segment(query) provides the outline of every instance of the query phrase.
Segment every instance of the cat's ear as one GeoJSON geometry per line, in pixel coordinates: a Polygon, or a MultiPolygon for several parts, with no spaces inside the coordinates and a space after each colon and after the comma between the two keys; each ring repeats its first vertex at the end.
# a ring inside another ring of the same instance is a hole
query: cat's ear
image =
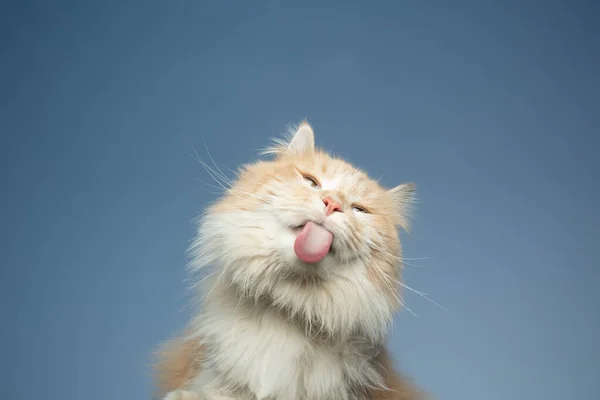
{"type": "Polygon", "coordinates": [[[399,224],[402,228],[408,231],[410,227],[410,214],[412,206],[416,200],[416,186],[412,183],[404,183],[387,191],[392,199],[395,208],[395,212],[398,218],[399,224]]]}
{"type": "Polygon", "coordinates": [[[292,138],[287,146],[287,151],[290,153],[295,155],[310,154],[314,153],[315,147],[314,133],[312,128],[308,122],[304,121],[299,124],[297,130],[293,134],[292,138]]]}

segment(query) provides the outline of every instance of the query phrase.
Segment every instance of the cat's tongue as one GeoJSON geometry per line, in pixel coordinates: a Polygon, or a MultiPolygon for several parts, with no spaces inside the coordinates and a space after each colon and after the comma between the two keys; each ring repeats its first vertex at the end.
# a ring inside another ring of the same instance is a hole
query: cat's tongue
{"type": "Polygon", "coordinates": [[[299,259],[308,263],[315,263],[321,261],[328,254],[333,238],[333,234],[319,225],[313,222],[308,222],[302,229],[295,240],[294,247],[295,252],[299,259]]]}

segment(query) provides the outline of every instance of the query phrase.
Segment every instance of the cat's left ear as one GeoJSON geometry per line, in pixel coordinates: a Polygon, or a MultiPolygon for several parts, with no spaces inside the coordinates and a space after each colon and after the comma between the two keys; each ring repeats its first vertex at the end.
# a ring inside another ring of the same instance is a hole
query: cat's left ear
{"type": "Polygon", "coordinates": [[[314,153],[315,147],[314,133],[312,128],[308,122],[304,121],[299,124],[297,129],[287,147],[287,151],[295,155],[310,154],[314,153]]]}
{"type": "Polygon", "coordinates": [[[410,227],[410,218],[411,206],[416,202],[416,186],[412,183],[406,183],[395,187],[395,188],[388,190],[388,192],[394,204],[396,214],[399,219],[399,224],[403,229],[408,230],[410,227]]]}

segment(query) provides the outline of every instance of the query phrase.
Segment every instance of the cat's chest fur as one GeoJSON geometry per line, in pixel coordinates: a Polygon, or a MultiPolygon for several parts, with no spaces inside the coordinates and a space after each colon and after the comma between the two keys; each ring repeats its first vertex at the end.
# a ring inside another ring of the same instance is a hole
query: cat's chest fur
{"type": "Polygon", "coordinates": [[[206,312],[199,332],[207,345],[206,369],[198,377],[198,386],[205,386],[211,381],[218,382],[216,386],[233,388],[237,394],[249,399],[296,400],[326,399],[355,400],[364,387],[380,386],[380,376],[371,362],[373,348],[355,340],[337,341],[332,340],[326,341],[308,338],[301,329],[273,313],[265,312],[258,316],[252,313],[245,314],[242,309],[223,310],[220,306],[214,313],[206,312]]]}

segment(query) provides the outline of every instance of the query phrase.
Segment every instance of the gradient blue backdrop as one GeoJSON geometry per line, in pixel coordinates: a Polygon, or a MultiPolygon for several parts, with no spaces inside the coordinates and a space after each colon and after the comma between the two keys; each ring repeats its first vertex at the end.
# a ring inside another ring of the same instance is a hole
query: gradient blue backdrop
{"type": "Polygon", "coordinates": [[[215,160],[231,169],[254,158],[270,137],[280,135],[286,124],[307,117],[315,126],[318,143],[355,162],[389,186],[410,180],[418,184],[420,200],[411,235],[405,235],[406,258],[416,258],[406,270],[406,281],[452,311],[448,313],[410,292],[406,301],[419,319],[406,312],[398,317],[390,341],[399,365],[440,399],[596,399],[600,375],[599,172],[599,8],[590,1],[383,1],[377,2],[243,1],[64,1],[4,1],[0,6],[0,172],[1,176],[0,399],[148,399],[151,392],[148,364],[151,348],[183,326],[189,314],[184,288],[186,248],[194,232],[192,221],[217,194],[199,181],[209,179],[190,155],[194,148],[205,157],[204,138],[215,160]]]}

